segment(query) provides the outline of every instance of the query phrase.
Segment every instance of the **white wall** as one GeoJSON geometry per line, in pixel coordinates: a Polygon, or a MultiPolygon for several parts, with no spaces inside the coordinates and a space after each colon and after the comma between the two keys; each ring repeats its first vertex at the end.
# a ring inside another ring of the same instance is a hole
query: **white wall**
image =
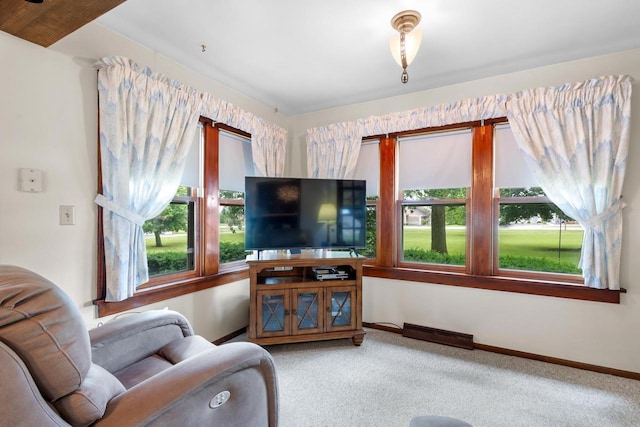
{"type": "MultiPolygon", "coordinates": [[[[401,325],[406,322],[472,334],[478,343],[636,372],[640,372],[640,295],[640,285],[635,282],[635,257],[640,251],[640,199],[638,195],[640,176],[640,149],[635,146],[640,139],[640,97],[635,93],[632,102],[632,125],[630,154],[623,194],[628,206],[624,209],[625,233],[622,252],[622,283],[629,293],[622,295],[620,305],[474,289],[364,277],[363,315],[365,322],[390,322],[401,325]]],[[[515,73],[431,90],[292,117],[290,131],[293,145],[290,149],[290,175],[306,176],[304,130],[311,127],[459,100],[500,93],[507,94],[523,89],[574,82],[609,74],[628,74],[640,80],[640,49],[515,73]]],[[[633,91],[640,90],[637,82],[633,91]]]]}
{"type": "MultiPolygon", "coordinates": [[[[108,319],[98,319],[92,302],[96,297],[96,226],[97,210],[93,200],[97,192],[97,76],[92,64],[101,57],[111,55],[127,56],[140,64],[233,104],[283,127],[288,127],[288,118],[247,97],[159,55],[93,22],[47,49],[0,32],[0,51],[2,59],[2,71],[0,76],[0,264],[19,265],[35,271],[62,287],[79,307],[89,328],[108,319]],[[19,168],[34,168],[44,171],[45,189],[40,193],[18,192],[18,172],[19,168]],[[77,223],[71,227],[58,225],[58,209],[60,205],[75,205],[77,223]]],[[[183,313],[190,319],[196,331],[212,341],[248,325],[248,279],[238,282],[150,305],[144,309],[169,307],[183,313]]]]}

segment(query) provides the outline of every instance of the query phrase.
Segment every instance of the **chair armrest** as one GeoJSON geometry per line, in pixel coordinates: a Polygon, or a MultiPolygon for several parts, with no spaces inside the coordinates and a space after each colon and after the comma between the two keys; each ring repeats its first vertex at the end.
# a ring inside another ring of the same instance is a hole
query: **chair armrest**
{"type": "Polygon", "coordinates": [[[193,330],[188,320],[180,313],[169,310],[152,310],[129,315],[112,320],[99,327],[90,330],[89,335],[93,362],[113,373],[154,353],[176,339],[194,335],[193,330]]]}
{"type": "Polygon", "coordinates": [[[274,363],[268,352],[256,344],[248,343],[231,343],[216,347],[177,364],[163,372],[135,386],[111,400],[102,419],[98,420],[94,426],[151,425],[163,426],[188,425],[261,426],[277,426],[278,404],[278,390],[274,363]],[[217,408],[213,403],[217,395],[224,391],[230,392],[229,399],[217,408]]]}
{"type": "Polygon", "coordinates": [[[117,318],[107,322],[101,326],[91,329],[89,333],[92,346],[105,345],[112,341],[116,341],[128,336],[134,335],[149,329],[170,325],[176,325],[182,330],[183,336],[187,336],[195,334],[188,320],[181,314],[175,311],[169,310],[150,310],[140,313],[136,313],[117,318]]]}

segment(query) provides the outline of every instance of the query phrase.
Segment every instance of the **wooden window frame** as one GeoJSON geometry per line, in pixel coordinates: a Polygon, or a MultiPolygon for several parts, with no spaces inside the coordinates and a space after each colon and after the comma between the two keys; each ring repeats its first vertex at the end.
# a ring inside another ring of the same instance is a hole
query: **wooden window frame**
{"type": "Polygon", "coordinates": [[[377,227],[376,260],[365,263],[364,272],[365,276],[473,288],[610,303],[620,303],[620,293],[626,293],[625,289],[618,290],[594,289],[581,285],[582,280],[579,276],[506,270],[499,270],[494,263],[498,223],[495,211],[498,201],[494,195],[493,182],[493,170],[494,154],[493,145],[494,125],[506,122],[506,117],[488,120],[477,121],[370,137],[380,139],[380,192],[377,204],[377,227]],[[463,272],[456,266],[443,268],[429,264],[408,263],[400,261],[399,249],[401,236],[401,208],[399,191],[397,187],[398,165],[398,137],[430,132],[469,128],[472,129],[472,185],[467,204],[467,265],[463,272]]]}
{"type": "MultiPolygon", "coordinates": [[[[198,272],[201,270],[200,246],[196,243],[200,241],[200,228],[199,221],[200,215],[195,215],[193,226],[195,227],[194,234],[194,269],[192,270],[178,272],[168,275],[171,282],[183,281],[193,279],[199,276],[198,272]]],[[[142,291],[164,285],[167,283],[167,279],[162,275],[158,276],[150,277],[150,280],[146,283],[139,285],[138,290],[142,291]]],[[[177,201],[194,202],[194,212],[200,212],[200,199],[197,196],[197,191],[196,187],[191,189],[192,194],[189,196],[178,196],[174,197],[173,201],[177,201]]]]}
{"type": "MultiPolygon", "coordinates": [[[[203,196],[196,201],[196,208],[199,214],[198,219],[196,251],[196,270],[192,272],[184,272],[152,278],[148,283],[140,285],[134,296],[119,302],[105,302],[106,290],[106,273],[105,269],[103,224],[102,217],[102,207],[98,207],[97,290],[97,297],[93,302],[98,308],[98,318],[136,308],[157,302],[248,278],[248,266],[242,261],[220,264],[219,259],[219,208],[220,204],[218,179],[219,165],[219,129],[250,138],[250,134],[201,116],[200,120],[203,124],[205,146],[204,153],[204,169],[203,196]]],[[[99,154],[98,157],[98,188],[102,189],[102,175],[99,154]]],[[[231,201],[232,205],[238,201],[231,201]]]]}
{"type": "MultiPolygon", "coordinates": [[[[556,274],[504,271],[497,270],[493,262],[497,228],[497,215],[493,214],[497,201],[493,193],[493,124],[505,122],[506,118],[488,120],[368,137],[380,139],[380,190],[378,200],[367,202],[376,206],[376,227],[377,233],[376,258],[365,261],[364,274],[373,277],[547,296],[611,303],[620,303],[620,293],[626,293],[625,288],[618,291],[595,289],[577,285],[581,280],[556,274]],[[397,137],[421,133],[457,129],[471,126],[473,139],[472,162],[472,194],[468,210],[468,259],[466,271],[440,270],[432,266],[398,262],[398,221],[400,217],[397,187],[397,137]]],[[[216,170],[215,174],[205,172],[203,199],[199,200],[200,236],[199,252],[200,272],[195,275],[158,283],[154,286],[144,286],[132,297],[120,302],[106,302],[106,277],[104,259],[102,208],[98,206],[97,297],[94,301],[100,317],[136,308],[153,303],[248,278],[248,267],[241,262],[219,265],[219,192],[217,174],[219,163],[219,145],[218,130],[223,129],[250,138],[247,133],[201,117],[204,127],[206,146],[204,159],[205,171],[216,170]]],[[[102,188],[101,158],[98,154],[98,189],[102,188]]]]}

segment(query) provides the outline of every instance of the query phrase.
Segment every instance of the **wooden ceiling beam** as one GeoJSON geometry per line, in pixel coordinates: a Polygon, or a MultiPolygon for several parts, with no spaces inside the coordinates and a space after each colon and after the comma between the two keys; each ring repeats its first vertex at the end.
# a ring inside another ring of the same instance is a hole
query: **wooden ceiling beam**
{"type": "Polygon", "coordinates": [[[47,48],[54,43],[127,0],[46,0],[39,4],[31,3],[24,0],[1,0],[0,5],[0,30],[47,48]]]}

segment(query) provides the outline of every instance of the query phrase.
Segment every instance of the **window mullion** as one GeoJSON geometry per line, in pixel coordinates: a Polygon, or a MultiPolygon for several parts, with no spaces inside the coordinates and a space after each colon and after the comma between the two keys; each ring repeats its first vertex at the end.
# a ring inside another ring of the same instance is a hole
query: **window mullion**
{"type": "Polygon", "coordinates": [[[487,276],[492,274],[493,267],[492,256],[493,252],[492,247],[494,223],[492,213],[493,197],[493,127],[489,124],[473,127],[472,172],[471,227],[469,255],[470,271],[472,275],[487,276]]]}
{"type": "Polygon", "coordinates": [[[377,246],[376,250],[377,258],[377,264],[381,266],[388,267],[394,266],[394,256],[396,245],[397,236],[396,229],[396,199],[397,195],[396,188],[397,177],[396,168],[396,156],[397,138],[382,138],[380,141],[380,189],[379,212],[377,219],[377,246]]]}
{"type": "Polygon", "coordinates": [[[219,267],[219,259],[218,255],[219,241],[219,181],[218,177],[219,167],[219,130],[207,122],[204,127],[205,136],[204,161],[204,189],[202,232],[202,237],[201,242],[203,253],[203,275],[209,275],[218,273],[219,267]]]}

